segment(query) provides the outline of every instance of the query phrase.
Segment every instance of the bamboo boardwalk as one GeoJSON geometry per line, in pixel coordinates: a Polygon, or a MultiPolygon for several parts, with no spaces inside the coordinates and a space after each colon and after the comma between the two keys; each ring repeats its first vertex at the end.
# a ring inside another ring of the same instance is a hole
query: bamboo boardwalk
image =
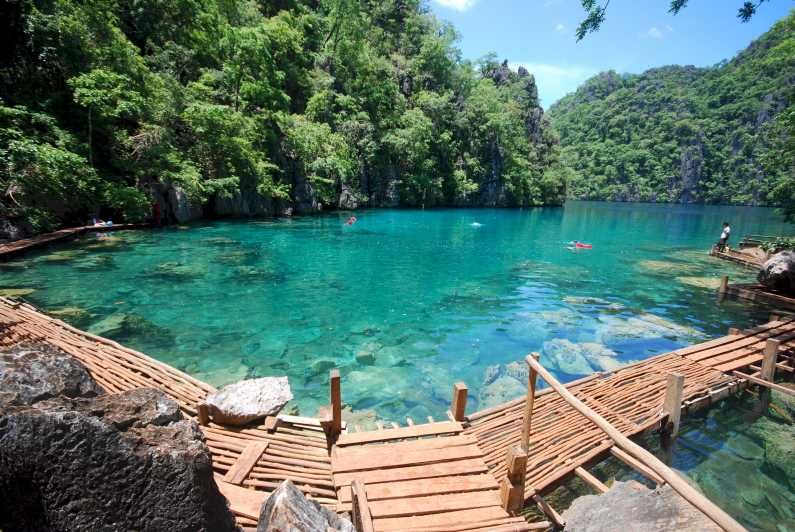
{"type": "Polygon", "coordinates": [[[86,226],[67,228],[48,233],[38,235],[28,238],[16,240],[0,244],[0,260],[5,260],[22,254],[32,249],[43,247],[58,242],[71,239],[81,235],[93,232],[105,232],[134,229],[139,229],[149,227],[147,224],[119,224],[110,226],[96,226],[92,225],[86,226]]]}
{"type": "Polygon", "coordinates": [[[744,252],[727,248],[725,251],[719,251],[713,248],[709,253],[712,256],[747,267],[751,269],[757,269],[761,268],[765,261],[760,258],[744,252]]]}
{"type": "MultiPolygon", "coordinates": [[[[265,420],[262,424],[240,428],[217,425],[202,415],[202,400],[215,388],[147,356],[49,317],[23,301],[0,298],[0,347],[31,341],[48,342],[81,360],[101,386],[110,393],[145,387],[159,388],[179,403],[184,414],[199,421],[213,459],[217,483],[243,528],[255,527],[262,502],[282,480],[289,479],[311,498],[338,512],[358,511],[364,502],[370,524],[361,530],[496,531],[522,531],[547,527],[547,523],[529,523],[504,511],[500,484],[509,472],[505,453],[521,440],[525,397],[464,417],[465,400],[454,399],[450,421],[432,422],[365,432],[349,432],[340,421],[339,433],[328,439],[328,420],[283,415],[265,420]]],[[[664,408],[669,373],[684,376],[681,406],[685,412],[724,398],[756,377],[770,340],[780,349],[777,367],[792,373],[795,342],[795,319],[778,319],[767,324],[665,354],[604,374],[596,374],[569,384],[566,389],[628,437],[661,427],[669,415],[664,408]]],[[[524,471],[524,498],[545,506],[541,496],[576,475],[600,485],[585,469],[612,454],[641,470],[603,431],[548,388],[536,393],[529,454],[524,471]]],[[[555,509],[546,509],[551,521],[557,521],[555,509]]]]}

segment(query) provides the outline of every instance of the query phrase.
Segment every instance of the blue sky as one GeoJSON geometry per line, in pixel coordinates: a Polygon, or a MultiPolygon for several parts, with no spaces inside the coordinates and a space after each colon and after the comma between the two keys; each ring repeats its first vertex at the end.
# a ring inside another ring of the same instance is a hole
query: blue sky
{"type": "Polygon", "coordinates": [[[686,64],[708,66],[733,56],[795,7],[794,0],[772,0],[763,4],[750,22],[742,23],[735,17],[742,0],[693,0],[676,16],[668,13],[669,0],[612,0],[604,23],[600,31],[589,35],[580,43],[575,42],[574,30],[585,14],[578,0],[428,0],[432,10],[439,18],[453,23],[460,36],[459,46],[465,58],[474,60],[492,51],[515,67],[522,64],[536,76],[542,105],[546,108],[591,76],[603,70],[638,73],[652,67],[671,64],[686,64]]]}

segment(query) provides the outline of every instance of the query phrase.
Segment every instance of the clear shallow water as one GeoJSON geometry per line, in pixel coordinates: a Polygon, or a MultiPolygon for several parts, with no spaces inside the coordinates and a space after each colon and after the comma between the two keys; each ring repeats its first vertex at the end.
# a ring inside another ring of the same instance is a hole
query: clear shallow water
{"type": "MultiPolygon", "coordinates": [[[[793,422],[795,414],[795,399],[776,392],[772,393],[772,406],[764,408],[755,390],[729,399],[684,419],[678,436],[670,450],[661,450],[657,436],[646,437],[644,447],[651,449],[659,458],[687,476],[707,497],[752,531],[789,532],[795,531],[795,429],[793,422]]],[[[637,480],[653,488],[651,483],[614,458],[610,458],[590,471],[608,485],[614,480],[637,480]]],[[[593,494],[593,490],[576,478],[547,497],[553,507],[564,509],[569,507],[576,497],[593,494]]]]}
{"type": "MultiPolygon", "coordinates": [[[[725,218],[732,222],[735,242],[745,233],[776,234],[789,231],[769,209],[572,202],[561,208],[518,210],[377,210],[356,212],[359,220],[352,228],[342,225],[349,213],[271,221],[225,221],[161,230],[120,232],[105,238],[91,236],[0,265],[0,288],[32,290],[25,298],[78,326],[130,345],[215,385],[256,376],[288,375],[296,398],[293,409],[310,416],[327,400],[328,369],[341,368],[344,401],[357,411],[375,411],[381,419],[403,422],[403,416],[444,418],[454,381],[464,380],[470,387],[469,412],[523,394],[521,359],[530,351],[541,351],[542,361],[564,380],[637,360],[725,332],[728,326],[745,327],[766,317],[765,310],[740,303],[715,304],[714,288],[722,274],[749,280],[744,270],[705,255],[725,218]],[[574,252],[565,247],[574,238],[594,244],[593,250],[574,252]]],[[[373,421],[372,413],[355,421],[363,425],[373,421]]]]}

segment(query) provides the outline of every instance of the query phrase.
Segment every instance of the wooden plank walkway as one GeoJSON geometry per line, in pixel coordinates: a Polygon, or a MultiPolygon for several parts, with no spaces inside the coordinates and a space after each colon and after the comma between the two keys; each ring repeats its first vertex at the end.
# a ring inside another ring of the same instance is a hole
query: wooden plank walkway
{"type": "Polygon", "coordinates": [[[728,249],[724,251],[719,251],[713,248],[709,253],[712,256],[738,264],[751,269],[760,269],[765,261],[748,253],[744,253],[740,251],[728,249]]]}
{"type": "Polygon", "coordinates": [[[17,240],[0,244],[0,260],[5,260],[19,255],[33,249],[43,247],[58,242],[74,238],[80,235],[92,232],[105,232],[134,229],[139,229],[149,227],[147,224],[118,224],[111,226],[86,226],[67,228],[48,233],[37,235],[33,237],[17,240]]]}
{"type": "Polygon", "coordinates": [[[729,284],[723,295],[724,297],[737,298],[769,305],[777,309],[791,311],[795,311],[795,299],[756,283],[749,283],[747,284],[729,284]]]}
{"type": "MultiPolygon", "coordinates": [[[[281,481],[289,478],[308,496],[342,513],[353,507],[352,482],[363,482],[375,530],[482,531],[530,530],[538,527],[502,509],[499,482],[507,476],[506,451],[520,442],[525,398],[521,398],[469,415],[464,422],[446,421],[354,433],[343,431],[330,448],[319,419],[282,415],[248,427],[227,427],[210,422],[202,427],[212,457],[217,482],[244,529],[256,526],[260,504],[281,481]]],[[[683,403],[685,407],[726,395],[715,391],[734,391],[744,380],[735,370],[755,370],[768,339],[780,341],[782,355],[792,366],[792,352],[795,347],[795,319],[786,318],[662,355],[604,374],[596,374],[567,385],[573,394],[628,437],[659,426],[667,417],[663,410],[667,376],[674,372],[684,376],[683,403]]],[[[50,343],[81,360],[101,386],[111,393],[143,387],[159,388],[178,402],[185,415],[196,418],[198,405],[214,388],[167,365],[110,340],[86,333],[48,316],[23,301],[0,297],[0,347],[33,340],[50,343]]],[[[621,454],[604,432],[549,389],[536,394],[525,487],[526,499],[546,493],[611,453],[621,454]]]]}
{"type": "Polygon", "coordinates": [[[463,428],[460,423],[446,422],[354,434],[355,442],[342,436],[332,452],[332,467],[339,512],[352,511],[352,484],[356,479],[364,484],[375,531],[442,530],[504,530],[521,531],[530,530],[530,525],[520,517],[512,517],[502,508],[497,480],[489,474],[482,451],[473,437],[461,435],[463,428]],[[390,434],[387,442],[382,433],[390,434]]]}

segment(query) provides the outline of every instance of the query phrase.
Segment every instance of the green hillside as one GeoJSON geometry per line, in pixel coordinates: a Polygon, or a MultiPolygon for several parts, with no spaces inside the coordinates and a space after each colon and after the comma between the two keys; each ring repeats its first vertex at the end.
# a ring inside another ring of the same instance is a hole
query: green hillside
{"type": "Polygon", "coordinates": [[[558,143],[539,106],[534,77],[526,71],[515,72],[490,57],[476,65],[461,59],[453,28],[437,21],[419,0],[279,0],[271,3],[242,0],[102,0],[87,3],[75,0],[19,1],[0,6],[0,187],[0,219],[35,230],[84,221],[93,213],[131,221],[145,217],[158,201],[165,215],[182,221],[204,215],[266,216],[360,206],[504,205],[515,206],[561,203],[564,195],[563,171],[557,162],[558,143]]]}
{"type": "Polygon", "coordinates": [[[639,75],[620,75],[612,71],[597,75],[551,108],[549,115],[560,136],[564,160],[574,172],[568,183],[568,193],[571,198],[629,201],[696,202],[764,205],[785,202],[793,175],[792,157],[783,157],[786,142],[792,150],[786,118],[792,115],[795,81],[795,13],[791,13],[734,58],[710,68],[687,66],[668,66],[649,70],[639,75]]]}

